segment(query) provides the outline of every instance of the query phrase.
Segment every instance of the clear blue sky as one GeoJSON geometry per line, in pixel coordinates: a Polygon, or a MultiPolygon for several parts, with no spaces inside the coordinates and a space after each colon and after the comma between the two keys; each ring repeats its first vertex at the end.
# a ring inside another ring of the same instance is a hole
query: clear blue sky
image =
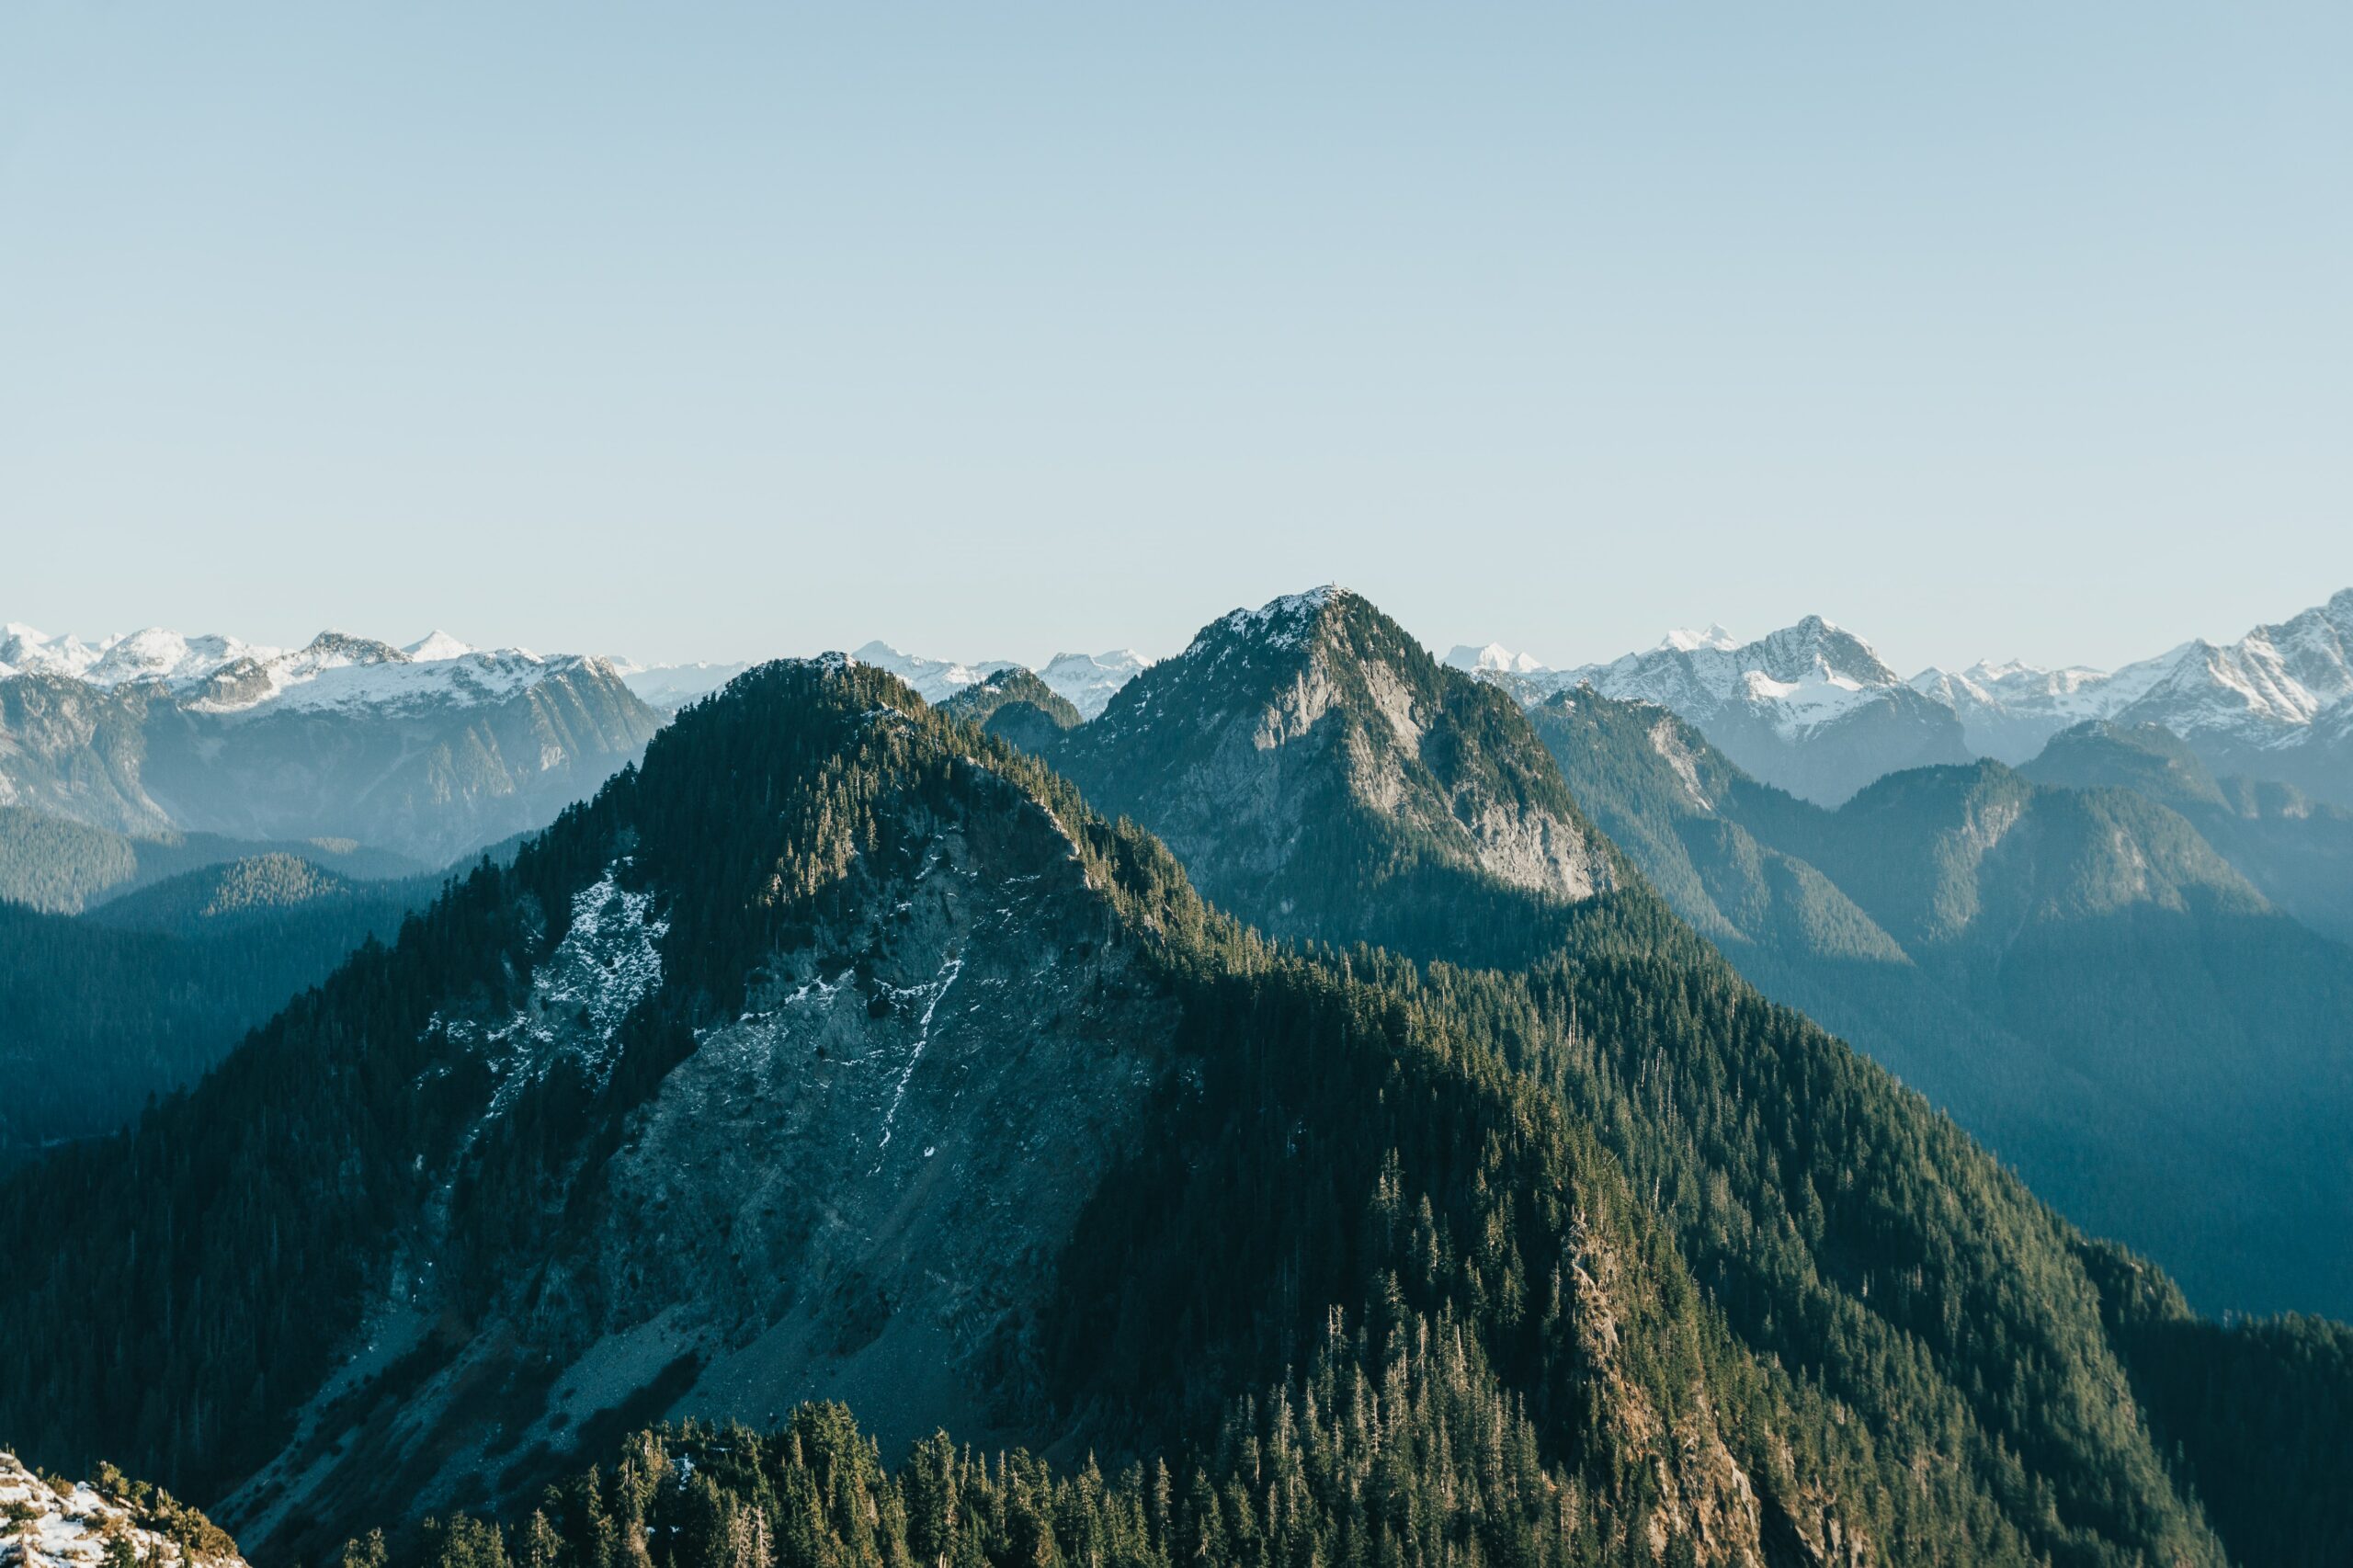
{"type": "Polygon", "coordinates": [[[1814,609],[1866,632],[1903,668],[1986,654],[2113,662],[2292,611],[2353,582],[2353,6],[917,6],[125,5],[16,0],[0,16],[0,617],[87,633],[155,623],[297,641],[324,624],[405,639],[438,623],[477,640],[725,659],[888,638],[928,652],[1039,659],[1060,647],[1172,649],[1212,613],[1330,578],[1359,587],[1435,644],[1497,638],[1565,664],[1713,618],[1754,632],[1814,609]]]}

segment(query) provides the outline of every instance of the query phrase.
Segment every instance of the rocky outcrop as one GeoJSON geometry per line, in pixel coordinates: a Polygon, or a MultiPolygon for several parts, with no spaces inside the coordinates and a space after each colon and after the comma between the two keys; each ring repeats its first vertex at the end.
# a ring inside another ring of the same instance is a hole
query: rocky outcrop
{"type": "Polygon", "coordinates": [[[105,1465],[94,1480],[75,1483],[36,1475],[10,1453],[0,1451],[0,1568],[245,1568],[235,1543],[200,1513],[152,1486],[128,1480],[105,1465]]]}

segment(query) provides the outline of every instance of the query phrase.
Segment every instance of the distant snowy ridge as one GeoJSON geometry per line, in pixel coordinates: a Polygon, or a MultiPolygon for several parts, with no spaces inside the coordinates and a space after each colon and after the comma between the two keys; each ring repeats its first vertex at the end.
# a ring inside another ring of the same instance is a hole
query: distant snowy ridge
{"type": "Polygon", "coordinates": [[[1904,682],[1862,639],[1817,616],[1745,643],[1719,626],[1671,632],[1649,651],[1563,671],[1497,644],[1456,646],[1447,661],[1531,704],[1583,684],[1610,698],[1647,702],[1673,710],[1757,777],[1832,805],[1874,777],[1910,767],[1986,756],[2017,766],[2033,758],[2057,733],[2089,721],[2157,725],[2187,740],[2215,772],[2289,783],[2322,799],[2353,805],[2353,588],[2278,624],[2259,626],[2228,645],[2196,640],[2109,673],[2082,665],[2048,669],[2014,660],[1926,669],[1904,682]]]}
{"type": "Polygon", "coordinates": [[[937,703],[971,686],[977,685],[1002,670],[1022,667],[1011,661],[995,660],[969,664],[910,654],[880,641],[870,641],[849,655],[858,663],[883,669],[903,679],[928,702],[937,703]]]}
{"type": "Polygon", "coordinates": [[[1840,716],[1903,684],[1866,642],[1819,616],[1809,616],[1794,625],[1744,644],[1721,626],[1670,631],[1649,651],[1564,670],[1554,670],[1529,655],[1496,644],[1455,646],[1445,662],[1471,673],[1499,677],[1527,700],[1585,684],[1611,698],[1647,701],[1680,711],[1742,704],[1757,709],[1789,737],[1840,716]]]}
{"type": "Polygon", "coordinates": [[[0,679],[27,675],[63,676],[107,690],[142,681],[159,683],[198,712],[232,713],[268,706],[291,710],[364,706],[397,708],[432,704],[464,706],[504,700],[557,671],[602,665],[604,661],[583,655],[541,656],[521,648],[478,650],[438,630],[404,648],[329,630],[299,649],[284,650],[219,635],[187,636],[157,627],[89,642],[11,622],[0,634],[0,679]]]}
{"type": "Polygon", "coordinates": [[[1546,673],[1549,667],[1527,653],[1514,653],[1498,643],[1491,642],[1483,646],[1455,645],[1443,661],[1450,666],[1469,672],[1494,671],[1525,675],[1546,673]]]}
{"type": "Polygon", "coordinates": [[[1455,647],[1446,661],[1532,705],[1582,686],[1614,699],[1648,703],[1676,712],[1755,776],[1825,804],[1835,804],[1893,767],[1966,760],[1961,730],[1949,707],[1906,686],[1863,639],[1819,616],[1809,616],[1790,626],[1744,643],[1720,625],[1671,631],[1652,648],[1607,662],[1558,670],[1497,644],[1455,647]]]}
{"type": "Polygon", "coordinates": [[[2315,730],[2333,734],[2353,712],[2353,588],[2279,623],[2257,626],[2235,642],[2222,645],[2198,639],[2109,674],[2081,666],[2049,671],[2017,661],[1976,664],[1958,672],[1931,667],[1912,678],[1911,686],[1954,709],[1976,750],[2008,761],[2023,761],[2057,732],[2089,720],[2157,724],[2210,749],[2224,765],[2260,766],[2250,754],[2297,750],[2314,744],[2315,730]]]}

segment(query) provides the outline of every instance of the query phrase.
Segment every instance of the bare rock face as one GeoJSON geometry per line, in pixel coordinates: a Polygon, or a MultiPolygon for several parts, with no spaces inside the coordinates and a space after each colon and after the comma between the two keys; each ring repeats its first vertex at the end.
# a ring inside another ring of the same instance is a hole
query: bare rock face
{"type": "Polygon", "coordinates": [[[105,1465],[96,1479],[72,1483],[37,1476],[10,1453],[0,1451],[0,1568],[245,1568],[235,1543],[200,1513],[152,1486],[129,1481],[105,1465]]]}

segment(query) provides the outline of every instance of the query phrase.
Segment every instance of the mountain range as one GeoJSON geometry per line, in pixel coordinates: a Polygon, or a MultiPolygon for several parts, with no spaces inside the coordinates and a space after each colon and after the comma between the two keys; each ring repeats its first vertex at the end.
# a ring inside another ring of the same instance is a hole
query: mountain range
{"type": "Polygon", "coordinates": [[[1529,704],[1582,685],[1609,698],[1647,702],[1674,710],[1754,778],[1833,807],[1875,778],[1906,767],[1989,757],[2015,766],[2029,760],[2060,733],[2085,722],[2157,726],[2183,739],[2216,777],[2288,785],[2320,801],[2353,807],[2353,588],[2278,624],[2260,626],[2226,646],[2198,640],[2108,674],[2082,665],[2048,670],[2016,661],[1977,664],[1958,671],[1931,667],[1904,681],[1859,637],[1814,616],[1745,643],[1719,628],[1671,633],[1654,648],[1610,662],[1558,671],[1495,644],[1453,648],[1448,662],[1506,687],[1529,704]]]}
{"type": "Polygon", "coordinates": [[[253,839],[339,838],[436,864],[544,823],[638,755],[661,721],[605,659],[469,649],[438,633],[406,649],[331,631],[291,652],[151,631],[92,644],[11,626],[0,646],[0,802],[123,834],[211,833],[253,839]]]}
{"type": "MultiPolygon", "coordinates": [[[[1426,1527],[1546,1561],[2223,1562],[2225,1528],[2322,1529],[2306,1502],[2212,1525],[2191,1492],[2293,1483],[2189,1392],[2144,1404],[2135,1367],[2153,1335],[2203,1332],[2155,1270],[2086,1241],[1885,1073],[1740,983],[1575,813],[1518,706],[1441,666],[1360,598],[1325,592],[1221,619],[1155,682],[1115,697],[1085,763],[1154,817],[1184,806],[1133,778],[1190,756],[1233,809],[1232,843],[1187,841],[1252,918],[1287,918],[1312,947],[1275,945],[1195,893],[1186,865],[1141,827],[1109,823],[1053,770],[984,733],[1030,703],[1009,699],[978,722],[931,707],[885,671],[844,658],[761,666],[686,711],[592,801],[449,891],[389,949],[369,949],[121,1141],[51,1156],[0,1192],[0,1246],[34,1264],[0,1298],[0,1425],[67,1465],[105,1446],[189,1494],[265,1556],[313,1557],[373,1520],[408,1534],[451,1508],[593,1536],[604,1483],[567,1479],[665,1414],[778,1425],[779,1459],[841,1449],[801,1401],[840,1399],[894,1452],[943,1426],[982,1440],[1171,1469],[1246,1498],[1307,1442],[1310,1468],[1373,1460],[1372,1393],[1401,1463],[1248,1518],[1171,1494],[1157,1549],[1287,1528],[1297,1550],[1426,1527]],[[1446,915],[1472,890],[1546,926],[1558,944],[1522,970],[1463,967],[1525,938],[1446,915]],[[1353,812],[1354,828],[1293,835],[1292,795],[1353,812]],[[1286,897],[1270,852],[1300,887],[1376,887],[1374,903],[1286,897]],[[1340,948],[1375,916],[1400,948],[1340,948]]],[[[629,1450],[723,1460],[688,1429],[629,1450]]],[[[633,1518],[688,1482],[656,1465],[633,1518]]],[[[1051,1549],[1094,1517],[1081,1483],[1051,1549]]],[[[1144,1482],[1097,1484],[1151,1507],[1144,1482]]],[[[2224,1336],[2265,1367],[2270,1342],[2224,1336]]]]}
{"type": "MultiPolygon", "coordinates": [[[[259,1560],[443,1568],[1097,1562],[2327,1563],[2353,1549],[2353,1333],[2315,1318],[2201,1319],[2165,1267],[2088,1234],[2036,1194],[2096,1161],[2179,1257],[2267,1290],[2331,1290],[2352,954],[2306,927],[2203,835],[2235,821],[2298,896],[2287,795],[2238,790],[2141,727],[2072,728],[2021,770],[1961,754],[1855,784],[1835,811],[1755,778],[1695,720],[1529,668],[1451,669],[1360,596],[1329,587],[1227,614],[1087,708],[1042,672],[906,660],[934,704],[874,651],[753,666],[651,732],[641,756],[501,856],[479,858],[125,1132],[62,1148],[0,1180],[0,1435],[43,1463],[90,1473],[107,1457],[198,1501],[259,1560]],[[1992,1153],[1916,1093],[1940,1070],[1980,1083],[1992,1153]],[[2238,1256],[2204,1233],[2231,1206],[2268,1204],[2314,1234],[2252,1221],[2238,1256]],[[2033,1169],[2005,1129],[2057,1130],[2033,1169]],[[1785,1004],[1802,999],[1897,1073],[1785,1004]]],[[[161,876],[163,852],[41,819],[18,824],[58,923],[111,936],[250,935],[266,912],[337,909],[371,885],[299,852],[300,837],[161,876]]],[[[1825,791],[1938,703],[1881,689],[1860,642],[1818,621],[1756,645],[1710,634],[1648,667],[1762,746],[1751,697],[1810,714],[1825,791]]],[[[165,674],[104,685],[53,671],[13,677],[195,705],[165,674]]]]}
{"type": "MultiPolygon", "coordinates": [[[[1749,778],[1692,725],[1662,710],[1576,689],[1529,710],[1574,793],[1654,886],[1759,988],[1834,1028],[1947,1109],[2079,1224],[2155,1256],[2210,1308],[2353,1312],[2353,1261],[2336,1240],[2353,1221],[2353,950],[2290,917],[2201,835],[2201,824],[2262,831],[2217,798],[2173,804],[2129,787],[2101,756],[2122,749],[2091,732],[2069,732],[2074,767],[2012,768],[1990,760],[1908,770],[1880,778],[1832,812],[1749,778]]],[[[2346,889],[2324,866],[2306,866],[2294,889],[2341,911],[2346,889]]]]}

